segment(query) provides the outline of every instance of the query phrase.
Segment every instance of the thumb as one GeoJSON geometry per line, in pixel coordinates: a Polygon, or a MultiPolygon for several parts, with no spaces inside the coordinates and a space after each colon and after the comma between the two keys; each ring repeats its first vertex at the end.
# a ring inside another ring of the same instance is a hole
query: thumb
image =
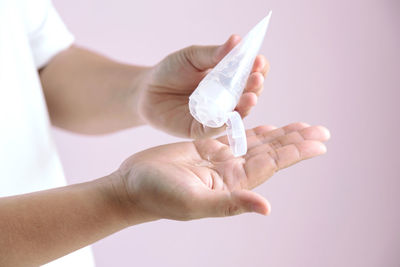
{"type": "Polygon", "coordinates": [[[204,71],[215,66],[229,51],[240,42],[240,36],[236,35],[231,35],[227,41],[223,44],[218,46],[191,46],[186,48],[182,50],[184,56],[189,63],[199,71],[204,71]]]}
{"type": "Polygon", "coordinates": [[[255,212],[263,215],[267,215],[270,213],[271,209],[270,203],[264,198],[258,194],[254,192],[247,190],[239,190],[231,192],[223,191],[217,191],[209,190],[200,200],[200,206],[199,213],[200,211],[199,217],[220,217],[237,215],[246,212],[255,212]]]}

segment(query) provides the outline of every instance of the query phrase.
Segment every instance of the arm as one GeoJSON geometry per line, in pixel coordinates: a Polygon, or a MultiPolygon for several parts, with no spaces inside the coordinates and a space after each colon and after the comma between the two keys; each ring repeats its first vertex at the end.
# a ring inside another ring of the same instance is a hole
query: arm
{"type": "MultiPolygon", "coordinates": [[[[52,123],[57,126],[75,132],[90,134],[100,134],[140,125],[146,123],[173,135],[192,138],[209,137],[223,131],[225,127],[217,128],[205,128],[190,115],[188,107],[188,98],[201,80],[240,40],[240,36],[232,35],[224,44],[217,46],[193,46],[182,49],[171,54],[154,66],[150,67],[133,66],[119,63],[87,50],[73,46],[55,56],[40,72],[40,76],[52,123]]],[[[243,94],[236,109],[244,118],[256,103],[257,99],[263,88],[263,82],[269,68],[266,58],[259,54],[254,63],[253,69],[243,94]]]]}
{"type": "Polygon", "coordinates": [[[88,134],[100,134],[140,125],[144,123],[138,112],[138,103],[140,96],[141,83],[149,68],[118,63],[100,55],[76,46],[72,46],[68,49],[57,54],[39,73],[52,123],[57,126],[71,131],[88,134]]]}
{"type": "Polygon", "coordinates": [[[295,123],[279,129],[265,126],[255,128],[247,131],[248,152],[244,157],[235,158],[230,151],[228,142],[225,137],[164,145],[143,151],[128,158],[117,171],[110,175],[90,182],[22,195],[0,198],[0,266],[36,266],[60,257],[129,226],[163,218],[179,220],[187,220],[208,217],[218,217],[235,215],[245,212],[255,212],[266,215],[270,212],[270,205],[262,196],[249,190],[264,182],[276,172],[302,160],[323,154],[327,151],[323,142],[329,138],[329,133],[325,128],[318,126],[311,126],[301,123],[295,123]]]}
{"type": "MultiPolygon", "coordinates": [[[[119,189],[115,186],[114,174],[100,179],[90,182],[22,195],[0,198],[0,266],[37,266],[58,258],[80,248],[90,244],[127,226],[126,212],[121,205],[119,189]]],[[[133,223],[139,223],[143,221],[137,211],[130,207],[132,213],[137,220],[133,223]]]]}

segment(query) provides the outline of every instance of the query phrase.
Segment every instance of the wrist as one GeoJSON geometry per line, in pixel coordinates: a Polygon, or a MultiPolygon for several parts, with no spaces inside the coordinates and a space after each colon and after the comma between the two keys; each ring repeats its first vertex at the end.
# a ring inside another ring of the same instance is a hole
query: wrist
{"type": "Polygon", "coordinates": [[[102,189],[103,193],[107,196],[109,205],[112,207],[113,215],[126,227],[146,222],[152,221],[157,219],[150,215],[144,208],[140,206],[140,200],[136,199],[128,190],[126,179],[126,177],[118,170],[107,176],[100,179],[99,180],[102,185],[102,189]]]}
{"type": "Polygon", "coordinates": [[[131,75],[132,79],[130,88],[129,92],[128,105],[133,114],[132,115],[133,118],[136,118],[137,124],[142,125],[147,123],[145,119],[141,110],[142,103],[145,92],[148,86],[149,80],[153,67],[142,67],[130,66],[131,70],[131,75]]]}

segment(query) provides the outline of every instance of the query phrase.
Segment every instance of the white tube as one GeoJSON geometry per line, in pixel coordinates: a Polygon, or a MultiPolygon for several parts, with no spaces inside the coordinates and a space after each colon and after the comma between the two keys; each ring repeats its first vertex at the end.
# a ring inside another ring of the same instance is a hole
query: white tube
{"type": "MultiPolygon", "coordinates": [[[[241,42],[230,51],[204,78],[189,98],[189,106],[190,112],[195,119],[206,126],[215,128],[223,126],[227,122],[229,118],[235,117],[234,124],[243,124],[239,116],[239,121],[236,115],[231,114],[238,102],[243,92],[256,57],[258,53],[265,36],[272,12],[272,11],[262,20],[243,38],[241,42]]],[[[236,129],[243,128],[243,130],[240,135],[236,135],[238,139],[246,141],[244,127],[232,124],[229,126],[236,129]]],[[[242,154],[247,152],[247,146],[246,142],[239,142],[240,149],[234,149],[242,154]]],[[[228,139],[231,140],[232,136],[228,139]]]]}

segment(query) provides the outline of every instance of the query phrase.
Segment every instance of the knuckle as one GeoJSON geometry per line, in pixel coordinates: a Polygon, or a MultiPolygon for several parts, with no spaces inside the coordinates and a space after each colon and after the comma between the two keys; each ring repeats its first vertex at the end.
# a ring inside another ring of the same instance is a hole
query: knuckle
{"type": "Polygon", "coordinates": [[[228,216],[232,216],[237,215],[243,212],[241,210],[237,205],[232,205],[228,206],[225,210],[225,214],[223,215],[228,216]]]}
{"type": "Polygon", "coordinates": [[[271,150],[267,152],[269,155],[269,160],[268,164],[271,166],[274,173],[278,171],[279,169],[279,164],[278,155],[276,151],[275,150],[271,150]]]}
{"type": "Polygon", "coordinates": [[[185,49],[186,53],[189,58],[193,58],[193,57],[197,50],[197,46],[193,45],[190,46],[185,49]]]}
{"type": "Polygon", "coordinates": [[[283,146],[281,141],[278,139],[276,139],[270,143],[270,146],[273,151],[274,149],[274,153],[276,154],[275,150],[276,150],[282,147],[283,146]]]}

